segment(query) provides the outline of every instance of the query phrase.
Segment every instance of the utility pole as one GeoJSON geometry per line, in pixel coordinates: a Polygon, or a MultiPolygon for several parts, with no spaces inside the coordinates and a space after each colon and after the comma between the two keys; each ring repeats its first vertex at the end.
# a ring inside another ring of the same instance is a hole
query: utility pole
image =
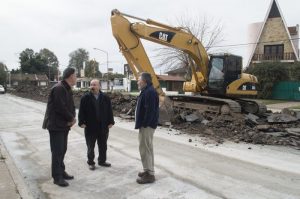
{"type": "Polygon", "coordinates": [[[107,83],[107,93],[109,90],[109,86],[108,71],[108,62],[109,64],[108,59],[108,52],[104,50],[98,48],[94,48],[92,49],[100,51],[106,54],[106,59],[107,71],[107,75],[106,79],[107,83]]]}

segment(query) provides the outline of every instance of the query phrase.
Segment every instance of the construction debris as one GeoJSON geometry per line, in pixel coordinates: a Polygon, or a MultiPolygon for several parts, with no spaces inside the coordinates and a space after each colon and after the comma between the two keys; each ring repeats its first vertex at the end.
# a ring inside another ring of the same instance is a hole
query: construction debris
{"type": "MultiPolygon", "coordinates": [[[[192,134],[212,140],[217,144],[222,143],[226,140],[232,141],[237,143],[242,142],[266,145],[282,145],[300,148],[300,112],[293,111],[285,108],[281,113],[273,113],[269,112],[263,115],[243,114],[232,113],[227,115],[220,115],[213,113],[202,112],[196,111],[194,112],[186,110],[177,110],[173,116],[172,123],[168,125],[168,130],[176,129],[180,131],[180,133],[192,134]]],[[[110,96],[115,116],[118,116],[127,120],[133,120],[134,116],[137,97],[130,95],[124,95],[120,93],[111,93],[110,96]]],[[[47,102],[47,100],[50,89],[31,86],[21,86],[10,92],[21,97],[47,102]]],[[[85,93],[77,90],[74,94],[75,104],[78,109],[80,98],[85,93]]],[[[192,142],[191,138],[188,142],[192,142]]]]}
{"type": "Polygon", "coordinates": [[[268,122],[271,123],[287,123],[294,122],[298,120],[297,118],[292,116],[288,114],[282,113],[274,113],[276,114],[271,114],[271,115],[267,117],[268,122]]]}

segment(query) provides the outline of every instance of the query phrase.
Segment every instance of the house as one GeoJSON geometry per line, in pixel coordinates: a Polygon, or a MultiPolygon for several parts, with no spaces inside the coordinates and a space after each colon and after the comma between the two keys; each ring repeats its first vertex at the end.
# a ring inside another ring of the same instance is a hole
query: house
{"type": "Polygon", "coordinates": [[[24,73],[26,74],[19,73],[17,74],[11,74],[10,78],[11,86],[17,86],[27,84],[27,85],[42,86],[48,86],[49,82],[48,78],[46,75],[30,74],[24,73]]]}
{"type": "MultiPolygon", "coordinates": [[[[185,81],[185,79],[181,77],[177,76],[163,75],[156,75],[161,87],[163,91],[168,93],[169,94],[175,94],[182,93],[183,91],[183,84],[185,81]]],[[[137,81],[132,79],[131,81],[130,79],[130,84],[128,88],[128,91],[133,92],[138,91],[137,82],[137,81]]]]}
{"type": "Polygon", "coordinates": [[[178,69],[167,71],[169,72],[165,72],[170,76],[174,76],[185,77],[186,73],[187,73],[187,69],[185,68],[178,68],[178,69]]]}
{"type": "Polygon", "coordinates": [[[77,78],[77,83],[76,81],[75,89],[88,89],[90,86],[90,82],[93,78],[84,77],[81,77],[77,78]]]}
{"type": "Polygon", "coordinates": [[[260,23],[255,23],[250,25],[249,30],[249,43],[254,45],[250,45],[250,56],[248,66],[253,65],[257,63],[278,61],[281,62],[285,62],[294,63],[295,61],[299,61],[299,25],[288,27],[284,19],[281,11],[278,4],[277,0],[272,0],[266,16],[264,21],[260,23]]]}
{"type": "Polygon", "coordinates": [[[185,79],[184,78],[179,76],[165,75],[157,75],[158,81],[159,79],[160,84],[164,91],[175,91],[180,93],[183,92],[183,84],[185,81],[185,79]]]}

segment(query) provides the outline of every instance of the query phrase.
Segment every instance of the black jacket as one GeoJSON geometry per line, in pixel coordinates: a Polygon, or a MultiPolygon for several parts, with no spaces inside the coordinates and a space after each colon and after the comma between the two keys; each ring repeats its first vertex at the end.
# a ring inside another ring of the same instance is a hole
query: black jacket
{"type": "Polygon", "coordinates": [[[135,124],[135,129],[138,129],[142,127],[150,127],[154,129],[156,128],[158,124],[159,112],[159,100],[158,95],[156,91],[153,87],[152,85],[147,85],[141,92],[138,98],[136,109],[135,124]]]}
{"type": "Polygon", "coordinates": [[[73,98],[73,94],[71,88],[66,81],[61,81],[53,86],[49,95],[48,100],[43,127],[53,131],[61,131],[70,130],[70,125],[69,127],[68,123],[73,121],[75,117],[75,108],[73,98]]]}
{"type": "Polygon", "coordinates": [[[102,132],[108,133],[108,125],[113,124],[115,124],[112,110],[111,101],[109,97],[107,95],[100,91],[98,99],[95,98],[92,92],[89,92],[82,96],[80,103],[78,118],[78,124],[80,127],[83,123],[84,124],[86,125],[85,132],[89,134],[91,134],[104,133],[102,132]]]}

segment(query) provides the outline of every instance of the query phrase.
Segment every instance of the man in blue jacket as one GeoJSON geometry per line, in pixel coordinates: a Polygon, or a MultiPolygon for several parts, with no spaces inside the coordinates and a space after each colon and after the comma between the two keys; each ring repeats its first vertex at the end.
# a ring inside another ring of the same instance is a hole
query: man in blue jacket
{"type": "Polygon", "coordinates": [[[138,98],[136,109],[135,122],[135,129],[139,129],[139,150],[143,167],[143,172],[138,173],[137,183],[141,184],[152,183],[155,181],[154,170],[154,164],[153,141],[153,135],[156,128],[158,124],[159,110],[159,100],[158,95],[152,84],[152,79],[150,73],[142,73],[138,80],[138,87],[141,92],[138,98]]]}

